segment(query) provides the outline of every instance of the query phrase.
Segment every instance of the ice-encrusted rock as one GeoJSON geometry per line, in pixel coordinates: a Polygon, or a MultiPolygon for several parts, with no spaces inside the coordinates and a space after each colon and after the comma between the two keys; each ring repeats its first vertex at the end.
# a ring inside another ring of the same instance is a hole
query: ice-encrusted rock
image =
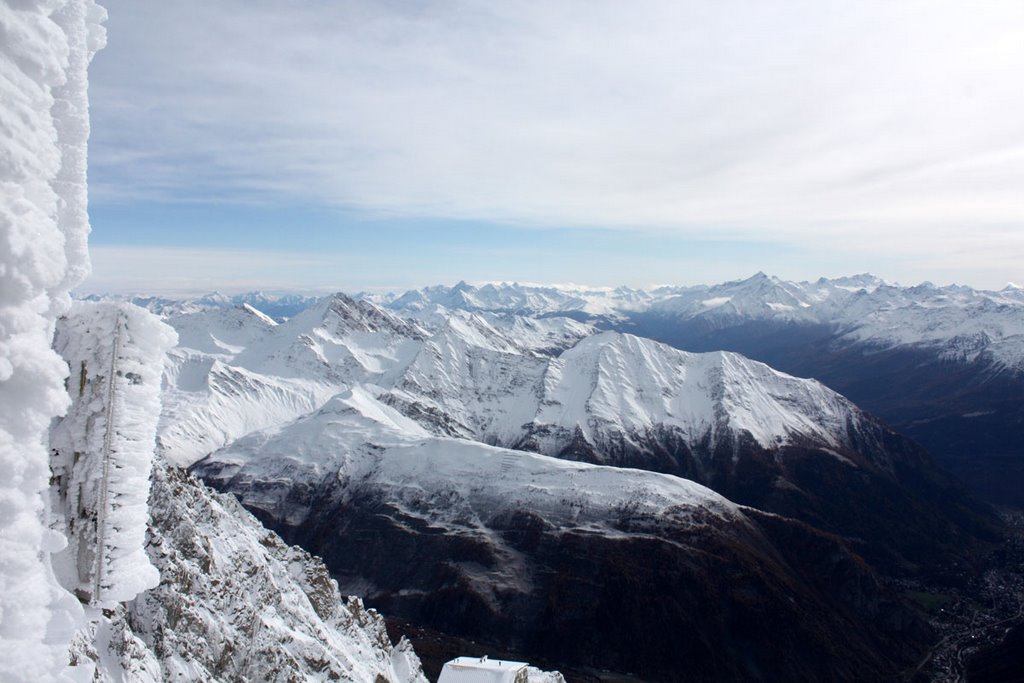
{"type": "Polygon", "coordinates": [[[161,578],[159,586],[111,610],[90,612],[90,625],[77,639],[71,655],[80,664],[95,664],[97,681],[350,681],[354,683],[426,683],[417,657],[406,640],[393,647],[384,628],[383,618],[356,598],[344,599],[321,561],[298,548],[286,544],[241,507],[233,497],[214,493],[188,475],[158,460],[154,472],[147,551],[161,578]]]}

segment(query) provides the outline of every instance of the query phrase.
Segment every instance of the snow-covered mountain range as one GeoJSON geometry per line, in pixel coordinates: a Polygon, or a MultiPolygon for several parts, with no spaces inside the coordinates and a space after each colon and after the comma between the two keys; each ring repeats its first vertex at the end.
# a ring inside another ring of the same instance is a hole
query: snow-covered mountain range
{"type": "Polygon", "coordinates": [[[764,448],[775,448],[798,440],[836,449],[850,448],[849,428],[865,419],[855,406],[814,380],[800,380],[733,353],[690,354],[650,340],[614,332],[596,332],[582,324],[560,318],[520,319],[501,327],[479,315],[457,311],[431,323],[405,321],[372,304],[338,294],[280,325],[248,306],[169,317],[181,339],[166,372],[165,413],[160,439],[169,457],[186,466],[207,448],[200,435],[225,443],[264,426],[282,424],[310,411],[343,387],[364,386],[385,403],[396,406],[435,433],[515,446],[530,438],[542,452],[557,452],[578,436],[590,443],[609,439],[609,430],[633,437],[656,428],[673,429],[688,446],[744,437],[764,448]],[[528,324],[538,334],[524,338],[517,333],[528,324]]]}
{"type": "MultiPolygon", "coordinates": [[[[424,326],[480,324],[503,332],[507,342],[553,353],[598,330],[614,330],[660,341],[685,351],[734,351],[800,377],[814,377],[923,444],[939,460],[984,497],[1000,502],[1024,502],[1024,448],[1017,437],[1024,414],[1024,289],[1011,285],[999,291],[982,291],[960,286],[897,286],[870,275],[793,283],[759,273],[749,279],[708,286],[654,288],[649,290],[503,284],[436,286],[399,294],[356,295],[424,326]]],[[[200,310],[235,305],[229,297],[207,297],[174,304],[169,310],[200,310]]],[[[253,294],[235,297],[242,303],[273,306],[275,299],[253,294]]]]}
{"type": "MultiPolygon", "coordinates": [[[[868,274],[798,283],[759,273],[750,278],[713,285],[663,286],[649,289],[527,285],[508,283],[438,285],[400,293],[360,293],[353,296],[414,319],[449,309],[535,318],[559,315],[624,330],[651,316],[715,330],[751,321],[824,325],[834,328],[838,339],[886,348],[907,346],[932,348],[951,360],[985,360],[1014,372],[1024,372],[1024,287],[1011,284],[995,292],[958,285],[938,286],[928,283],[904,287],[868,274]]],[[[134,297],[132,302],[162,315],[179,314],[217,307],[228,308],[247,303],[277,320],[294,316],[323,297],[296,295],[274,295],[253,292],[231,296],[215,293],[189,299],[134,297]]]]}
{"type": "MultiPolygon", "coordinates": [[[[0,265],[4,284],[0,320],[0,461],[5,515],[0,518],[0,675],[6,680],[178,681],[217,680],[425,682],[420,662],[407,640],[393,645],[382,616],[341,592],[356,591],[396,615],[447,634],[570,664],[635,672],[651,680],[690,679],[892,678],[917,662],[935,636],[878,572],[920,575],[929,560],[969,564],[971,547],[988,520],[944,480],[921,451],[824,385],[781,373],[735,353],[689,353],[609,327],[627,327],[687,294],[685,290],[586,292],[537,288],[436,288],[375,303],[337,295],[322,298],[213,295],[190,301],[93,302],[72,303],[68,292],[88,272],[85,155],[88,126],[85,68],[103,41],[103,11],[90,0],[0,4],[0,72],[15,115],[0,119],[5,138],[1,224],[8,249],[0,265]],[[183,465],[240,499],[213,493],[182,469],[183,465]]],[[[558,682],[562,677],[530,668],[527,681],[558,682]]],[[[737,308],[743,297],[703,299],[737,308]]]]}
{"type": "MultiPolygon", "coordinates": [[[[830,354],[865,348],[887,361],[907,349],[1012,380],[1021,372],[1020,289],[981,293],[964,288],[898,288],[869,277],[796,284],[763,276],[712,287],[598,290],[503,285],[436,287],[394,296],[208,296],[189,301],[73,302],[69,293],[89,272],[86,167],[88,63],[105,41],[103,9],[90,0],[0,3],[0,140],[0,508],[0,679],[14,681],[327,681],[426,683],[419,659],[406,639],[393,644],[383,617],[347,591],[470,648],[496,646],[575,665],[636,673],[648,680],[877,680],[897,678],[917,664],[937,637],[883,576],[919,577],[972,567],[974,549],[992,528],[990,517],[943,476],[921,449],[824,385],[712,346],[732,335],[757,351],[765,329],[794,333],[830,354]],[[182,467],[235,496],[215,494],[182,467]]],[[[558,683],[562,676],[530,668],[526,683],[558,683]]],[[[1012,405],[1016,384],[1000,384],[1000,399],[1012,405]]]]}
{"type": "MultiPolygon", "coordinates": [[[[579,534],[606,553],[611,538],[684,538],[699,528],[702,546],[770,547],[769,555],[793,552],[773,534],[795,522],[769,522],[736,503],[799,518],[833,534],[889,572],[967,561],[975,534],[987,532],[986,515],[954,490],[921,450],[819,382],[792,377],[732,352],[688,353],[660,343],[564,317],[430,308],[405,318],[374,303],[336,294],[281,322],[245,303],[231,308],[217,306],[166,316],[181,340],[168,356],[159,442],[164,457],[201,475],[208,482],[235,495],[264,522],[324,558],[346,589],[363,594],[392,613],[461,635],[520,644],[546,627],[539,615],[510,624],[506,615],[552,597],[550,541],[579,534]],[[527,548],[515,539],[534,523],[544,544],[527,548]],[[458,607],[450,618],[435,601],[448,594],[458,607]],[[378,540],[364,548],[366,533],[378,540]]],[[[598,648],[544,650],[548,657],[631,670],[647,665],[607,642],[598,648]]],[[[711,667],[720,655],[698,647],[687,654],[711,667]]],[[[819,622],[804,638],[818,638],[838,625],[819,622]]],[[[688,579],[718,585],[702,570],[688,579]]],[[[792,582],[781,568],[770,581],[792,582]]],[[[678,629],[696,628],[676,613],[678,629]]],[[[759,561],[738,570],[754,574],[759,561]]]]}
{"type": "Polygon", "coordinates": [[[370,298],[390,309],[410,314],[438,307],[475,311],[508,312],[531,316],[560,314],[626,323],[639,316],[656,316],[678,322],[699,323],[709,329],[735,326],[739,322],[757,321],[831,325],[842,339],[885,347],[922,346],[936,349],[951,358],[974,360],[981,356],[1014,372],[1024,371],[1024,289],[1012,284],[999,291],[984,291],[956,285],[938,287],[929,283],[908,287],[891,284],[869,274],[807,282],[792,282],[759,273],[747,279],[706,286],[660,287],[655,289],[542,287],[503,283],[474,286],[463,282],[451,287],[435,286],[396,295],[377,295],[370,298]]]}

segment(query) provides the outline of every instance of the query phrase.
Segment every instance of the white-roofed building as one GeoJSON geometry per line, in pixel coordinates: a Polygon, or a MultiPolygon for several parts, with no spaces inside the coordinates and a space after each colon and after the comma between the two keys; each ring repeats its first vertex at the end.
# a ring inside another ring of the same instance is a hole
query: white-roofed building
{"type": "Polygon", "coordinates": [[[479,658],[473,657],[459,657],[448,662],[443,667],[438,683],[528,683],[528,663],[522,662],[494,660],[484,656],[479,658]]]}

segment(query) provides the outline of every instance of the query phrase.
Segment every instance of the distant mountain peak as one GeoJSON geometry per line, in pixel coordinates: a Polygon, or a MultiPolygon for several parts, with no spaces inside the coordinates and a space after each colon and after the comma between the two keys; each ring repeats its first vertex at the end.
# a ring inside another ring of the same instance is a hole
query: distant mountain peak
{"type": "Polygon", "coordinates": [[[264,323],[270,326],[276,326],[278,323],[274,320],[248,303],[241,303],[237,307],[247,313],[254,316],[264,323]]]}

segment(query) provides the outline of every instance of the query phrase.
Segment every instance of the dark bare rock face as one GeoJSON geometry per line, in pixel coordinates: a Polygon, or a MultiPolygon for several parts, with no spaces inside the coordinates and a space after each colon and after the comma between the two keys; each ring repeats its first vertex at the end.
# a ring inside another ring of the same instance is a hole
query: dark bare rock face
{"type": "MultiPolygon", "coordinates": [[[[920,446],[871,418],[850,427],[850,446],[837,450],[806,440],[767,450],[748,437],[731,443],[688,445],[682,436],[670,429],[653,430],[642,435],[614,434],[596,443],[587,442],[580,433],[565,436],[564,446],[554,453],[560,457],[670,473],[697,481],[738,503],[804,521],[814,527],[843,537],[849,547],[888,574],[922,576],[940,580],[970,566],[977,546],[998,538],[999,521],[989,506],[975,499],[954,479],[941,470],[920,446]]],[[[517,446],[528,449],[533,445],[528,438],[517,446]]]]}
{"type": "MultiPolygon", "coordinates": [[[[525,653],[560,666],[590,667],[632,673],[648,681],[703,680],[885,680],[914,665],[932,636],[927,626],[882,584],[871,568],[840,541],[801,522],[745,508],[738,520],[728,522],[709,514],[686,523],[635,515],[624,507],[605,533],[551,522],[529,510],[475,511],[482,524],[432,525],[381,490],[356,490],[328,476],[318,491],[287,491],[279,512],[304,508],[313,511],[298,524],[268,510],[253,511],[286,539],[322,557],[342,586],[362,589],[368,603],[386,613],[449,634],[525,653]]],[[[218,478],[216,463],[200,463],[195,471],[246,500],[246,486],[273,487],[273,482],[218,478]]],[[[448,506],[451,501],[427,500],[424,505],[448,506]]]]}

